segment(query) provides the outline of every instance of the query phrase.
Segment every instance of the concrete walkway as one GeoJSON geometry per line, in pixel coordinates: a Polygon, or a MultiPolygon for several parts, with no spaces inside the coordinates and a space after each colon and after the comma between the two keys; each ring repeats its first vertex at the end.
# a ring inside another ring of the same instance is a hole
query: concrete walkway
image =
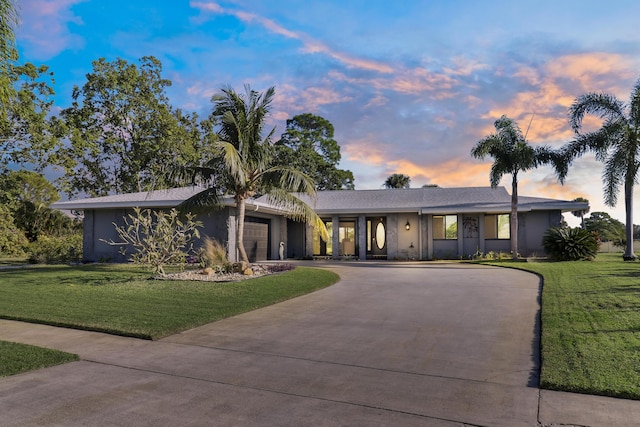
{"type": "Polygon", "coordinates": [[[640,402],[538,390],[540,281],[536,276],[515,270],[456,264],[330,262],[312,264],[336,271],[343,279],[336,285],[293,300],[190,330],[155,342],[52,327],[0,320],[0,339],[59,349],[79,354],[81,361],[0,379],[0,426],[146,425],[151,426],[259,425],[278,426],[440,426],[639,425],[640,402]]]}

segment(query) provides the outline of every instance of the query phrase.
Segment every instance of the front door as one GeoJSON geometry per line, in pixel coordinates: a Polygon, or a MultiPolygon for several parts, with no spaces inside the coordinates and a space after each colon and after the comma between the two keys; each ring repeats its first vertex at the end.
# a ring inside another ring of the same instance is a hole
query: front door
{"type": "Polygon", "coordinates": [[[387,248],[386,217],[374,217],[366,219],[367,225],[367,258],[387,258],[387,248]]]}

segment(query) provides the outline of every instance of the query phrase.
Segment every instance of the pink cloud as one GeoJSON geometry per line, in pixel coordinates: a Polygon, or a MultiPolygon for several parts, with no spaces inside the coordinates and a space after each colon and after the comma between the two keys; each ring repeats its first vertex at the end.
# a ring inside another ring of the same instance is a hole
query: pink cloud
{"type": "Polygon", "coordinates": [[[272,20],[247,12],[225,8],[215,3],[203,2],[191,2],[191,7],[198,9],[205,12],[220,14],[228,14],[234,16],[243,22],[250,23],[256,22],[271,32],[280,35],[284,37],[301,41],[303,45],[302,51],[306,53],[322,53],[345,64],[349,68],[356,68],[379,72],[380,73],[389,73],[393,72],[393,68],[387,64],[377,61],[360,58],[336,50],[302,32],[291,31],[272,20]]]}

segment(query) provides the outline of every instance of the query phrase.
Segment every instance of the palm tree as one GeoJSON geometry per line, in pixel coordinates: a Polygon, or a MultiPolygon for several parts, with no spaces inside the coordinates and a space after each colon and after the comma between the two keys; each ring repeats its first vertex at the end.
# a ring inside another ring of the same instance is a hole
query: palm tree
{"type": "Polygon", "coordinates": [[[387,178],[384,183],[383,186],[388,189],[395,189],[410,188],[410,177],[404,174],[394,173],[387,178]]]}
{"type": "Polygon", "coordinates": [[[512,182],[510,226],[511,248],[514,260],[518,258],[518,217],[517,213],[518,199],[518,173],[533,169],[542,164],[553,163],[557,170],[562,166],[555,152],[546,146],[533,147],[528,144],[519,126],[511,119],[504,115],[493,123],[497,132],[489,135],[478,141],[471,151],[472,156],[479,159],[484,159],[487,155],[494,159],[490,173],[491,188],[497,187],[504,174],[511,174],[512,182]]]}
{"type": "Polygon", "coordinates": [[[9,75],[9,68],[11,63],[17,59],[17,52],[15,44],[15,36],[14,29],[17,25],[19,21],[18,11],[13,1],[9,0],[0,0],[0,107],[0,114],[5,114],[4,106],[6,106],[12,95],[12,89],[9,75]]]}
{"type": "MultiPolygon", "coordinates": [[[[640,167],[640,78],[633,88],[628,106],[613,95],[605,93],[588,93],[577,97],[569,110],[570,124],[576,135],[576,139],[562,147],[567,165],[574,159],[589,151],[595,153],[596,159],[605,163],[602,178],[604,185],[604,201],[609,206],[615,206],[621,183],[624,184],[624,191],[626,218],[626,244],[623,260],[636,260],[633,248],[633,189],[640,167]],[[582,133],[582,123],[585,114],[593,114],[604,121],[600,129],[590,132],[582,133]]],[[[566,167],[562,172],[561,179],[565,178],[567,171],[566,167]]]]}
{"type": "MultiPolygon", "coordinates": [[[[587,208],[583,210],[573,211],[572,212],[573,215],[581,219],[581,228],[585,229],[584,228],[584,215],[586,215],[590,210],[588,206],[587,208]]],[[[574,202],[578,202],[589,203],[588,199],[581,197],[579,197],[572,200],[574,202]]]]}
{"type": "Polygon", "coordinates": [[[237,212],[236,244],[242,262],[249,262],[243,242],[246,200],[261,195],[266,195],[269,202],[281,208],[293,219],[306,221],[319,230],[324,240],[328,240],[328,233],[324,224],[311,207],[291,193],[303,193],[315,198],[315,184],[311,178],[299,171],[286,166],[275,166],[273,162],[274,150],[270,140],[276,128],[270,131],[266,137],[262,137],[265,120],[275,93],[273,86],[262,93],[252,90],[247,84],[244,95],[238,94],[231,88],[224,88],[221,93],[213,96],[212,101],[214,105],[212,116],[219,120],[220,126],[218,133],[219,141],[213,142],[221,157],[212,159],[203,166],[182,168],[177,174],[177,178],[190,178],[192,182],[197,178],[209,184],[208,188],[182,203],[183,210],[221,206],[221,197],[225,194],[232,195],[235,201],[237,212]]]}

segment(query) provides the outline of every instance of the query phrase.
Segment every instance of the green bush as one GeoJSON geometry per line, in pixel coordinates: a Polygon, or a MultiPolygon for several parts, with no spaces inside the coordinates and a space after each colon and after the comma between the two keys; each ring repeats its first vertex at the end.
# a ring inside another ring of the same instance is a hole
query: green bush
{"type": "Polygon", "coordinates": [[[54,236],[40,235],[36,241],[32,242],[29,246],[29,253],[28,260],[32,263],[58,264],[63,263],[80,262],[82,259],[82,242],[83,238],[82,233],[78,232],[64,236],[54,236]]]}
{"type": "Polygon", "coordinates": [[[23,231],[15,225],[13,216],[5,206],[0,205],[0,256],[9,257],[20,257],[24,256],[29,243],[23,231]]]}
{"type": "Polygon", "coordinates": [[[600,246],[600,242],[596,234],[581,228],[568,228],[554,227],[547,230],[543,238],[543,246],[548,255],[554,260],[565,261],[590,260],[594,259],[600,246]]]}

